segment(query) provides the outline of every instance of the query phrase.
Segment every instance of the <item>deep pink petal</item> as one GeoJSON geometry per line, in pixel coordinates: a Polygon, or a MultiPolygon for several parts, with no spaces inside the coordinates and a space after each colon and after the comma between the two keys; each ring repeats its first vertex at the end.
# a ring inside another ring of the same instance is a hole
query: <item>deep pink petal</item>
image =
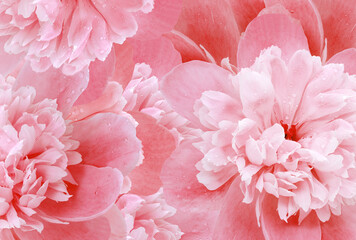
{"type": "Polygon", "coordinates": [[[98,168],[93,166],[80,164],[78,165],[67,167],[78,185],[69,185],[68,190],[69,194],[73,195],[67,202],[56,202],[52,200],[44,200],[40,206],[41,211],[45,212],[47,215],[55,217],[65,221],[83,221],[92,219],[105,213],[109,208],[113,206],[120,193],[123,179],[122,175],[119,170],[108,167],[98,168]]]}
{"type": "Polygon", "coordinates": [[[176,111],[194,123],[198,126],[202,127],[198,119],[194,114],[193,108],[195,101],[199,99],[204,91],[212,90],[225,92],[232,88],[231,84],[228,77],[230,72],[214,64],[198,61],[192,61],[187,63],[182,64],[175,68],[162,79],[161,89],[167,100],[173,108],[176,111]]]}
{"type": "Polygon", "coordinates": [[[355,206],[343,206],[342,212],[340,216],[334,216],[336,215],[331,216],[330,220],[326,222],[321,224],[322,238],[324,240],[354,239],[356,235],[355,223],[356,221],[356,210],[355,206]]]}
{"type": "Polygon", "coordinates": [[[155,119],[145,114],[139,112],[131,113],[131,114],[139,124],[137,127],[137,137],[142,141],[144,156],[145,157],[142,164],[134,169],[129,175],[132,183],[131,193],[142,195],[149,195],[157,192],[162,185],[160,178],[161,169],[164,162],[171,154],[175,147],[175,138],[167,129],[162,126],[157,124],[155,119]]]}
{"type": "Polygon", "coordinates": [[[112,75],[114,71],[115,65],[115,54],[113,50],[108,56],[105,61],[96,60],[89,65],[89,82],[88,86],[75,103],[77,105],[84,104],[94,100],[100,96],[105,88],[107,82],[112,75]]]}
{"type": "Polygon", "coordinates": [[[346,1],[342,0],[313,0],[318,9],[320,13],[324,28],[324,34],[327,41],[327,54],[328,58],[345,49],[350,48],[356,48],[356,30],[355,26],[356,20],[356,0],[350,0],[346,1]]]}
{"type": "Polygon", "coordinates": [[[242,202],[244,197],[240,189],[240,182],[237,178],[230,186],[223,203],[218,220],[215,227],[213,239],[245,239],[247,235],[249,239],[263,239],[262,229],[258,226],[257,221],[254,204],[247,204],[242,202]]]}
{"type": "Polygon", "coordinates": [[[164,33],[171,31],[176,23],[178,19],[181,9],[182,4],[182,0],[154,0],[154,6],[153,11],[147,14],[139,13],[135,14],[136,20],[138,24],[138,30],[134,38],[143,40],[154,39],[160,37],[164,33]]]}
{"type": "Polygon", "coordinates": [[[247,26],[258,14],[265,6],[264,1],[262,0],[229,0],[230,3],[233,10],[234,16],[240,32],[244,32],[247,26]]]}
{"type": "Polygon", "coordinates": [[[170,39],[174,46],[177,51],[181,54],[182,62],[187,62],[192,60],[196,60],[209,61],[202,49],[191,39],[182,33],[176,30],[172,30],[172,31],[164,35],[170,39]]]}
{"type": "Polygon", "coordinates": [[[287,61],[294,53],[294,52],[300,49],[308,49],[308,44],[307,39],[299,22],[284,14],[265,14],[256,18],[248,25],[244,34],[239,43],[238,50],[238,67],[242,68],[251,66],[260,54],[262,50],[273,45],[278,46],[282,51],[282,57],[287,61]]]}
{"type": "Polygon", "coordinates": [[[108,166],[119,169],[123,175],[127,175],[137,164],[141,147],[140,141],[137,138],[135,128],[129,119],[112,113],[101,113],[84,120],[73,123],[74,129],[73,128],[72,138],[79,141],[80,145],[77,151],[82,155],[83,163],[99,167],[104,167],[108,166]]]}
{"type": "Polygon", "coordinates": [[[102,240],[109,239],[110,233],[110,227],[109,223],[107,219],[103,217],[98,218],[82,222],[73,222],[69,224],[56,224],[44,222],[44,230],[40,234],[36,231],[31,231],[27,232],[23,231],[15,230],[16,233],[21,240],[41,240],[45,239],[58,240],[64,240],[62,239],[71,240],[102,240]]]}
{"type": "Polygon", "coordinates": [[[62,71],[54,68],[51,68],[45,72],[34,72],[31,68],[30,63],[25,63],[18,75],[16,85],[17,88],[24,86],[30,85],[36,89],[36,96],[35,100],[40,101],[46,98],[57,99],[58,109],[66,114],[71,108],[73,104],[88,85],[89,76],[89,72],[87,68],[86,68],[72,76],[67,76],[62,73],[62,71]]]}
{"type": "Polygon", "coordinates": [[[180,145],[163,166],[162,170],[161,179],[163,184],[164,194],[166,199],[169,204],[177,208],[177,213],[172,219],[173,223],[178,224],[187,237],[182,239],[211,239],[211,234],[215,225],[215,223],[219,213],[220,204],[223,198],[226,189],[222,188],[214,191],[207,190],[205,186],[198,182],[196,176],[198,172],[194,165],[204,156],[201,152],[192,146],[192,142],[188,141],[184,141],[180,145]]]}
{"type": "Polygon", "coordinates": [[[286,8],[291,14],[291,16],[299,20],[303,28],[304,32],[307,37],[310,50],[313,55],[321,55],[323,49],[324,41],[324,36],[323,27],[320,15],[314,3],[310,0],[301,0],[297,1],[289,0],[265,0],[266,7],[272,6],[275,4],[280,4],[286,8]]]}
{"type": "Polygon", "coordinates": [[[239,30],[234,20],[234,15],[231,7],[229,3],[225,1],[207,0],[183,0],[183,9],[175,29],[181,32],[190,38],[198,45],[202,45],[213,57],[218,64],[224,58],[229,56],[231,63],[235,65],[237,43],[239,39],[239,30]]]}
{"type": "Polygon", "coordinates": [[[344,64],[344,71],[352,75],[355,74],[356,74],[356,48],[351,48],[342,51],[336,54],[331,58],[329,59],[328,63],[340,63],[344,64]]]}
{"type": "Polygon", "coordinates": [[[133,58],[136,63],[145,63],[151,66],[152,71],[152,75],[156,76],[159,79],[164,75],[169,72],[172,68],[181,63],[181,57],[178,51],[174,48],[172,43],[166,37],[161,37],[156,39],[143,41],[135,40],[131,42],[134,48],[134,53],[133,58]]]}
{"type": "Polygon", "coordinates": [[[277,209],[277,199],[273,196],[268,193],[262,201],[261,218],[261,227],[264,235],[266,239],[280,240],[285,239],[287,235],[289,240],[295,240],[305,239],[316,240],[321,240],[321,234],[320,221],[314,212],[312,212],[298,225],[298,218],[294,216],[289,218],[288,223],[281,220],[276,209],[277,209]]]}

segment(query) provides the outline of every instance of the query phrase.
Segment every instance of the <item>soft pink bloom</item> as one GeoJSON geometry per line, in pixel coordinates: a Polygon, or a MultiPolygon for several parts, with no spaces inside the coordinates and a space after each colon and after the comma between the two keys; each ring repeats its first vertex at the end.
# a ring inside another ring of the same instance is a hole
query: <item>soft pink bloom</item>
{"type": "Polygon", "coordinates": [[[162,86],[162,90],[172,108],[204,132],[198,139],[183,141],[162,168],[162,180],[167,201],[178,209],[175,219],[188,239],[247,239],[284,239],[286,235],[291,239],[336,239],[347,239],[354,235],[352,224],[355,212],[356,180],[356,140],[356,90],[355,61],[356,49],[349,49],[337,54],[325,64],[320,57],[312,56],[309,51],[310,44],[303,30],[303,22],[298,22],[286,13],[274,12],[277,8],[262,14],[249,23],[239,44],[236,59],[240,71],[236,74],[214,64],[198,61],[187,62],[175,68],[165,76],[162,86]]]}
{"type": "Polygon", "coordinates": [[[126,194],[120,197],[116,205],[120,209],[126,224],[127,239],[144,240],[171,240],[180,239],[182,234],[178,226],[170,223],[167,219],[175,214],[175,209],[167,204],[163,197],[162,190],[161,188],[158,192],[151,195],[140,197],[139,195],[131,194],[126,194]]]}
{"type": "Polygon", "coordinates": [[[123,0],[119,1],[111,0],[90,0],[78,1],[42,0],[38,1],[24,0],[7,0],[0,3],[0,36],[6,37],[5,52],[13,54],[25,53],[27,59],[31,61],[31,66],[37,71],[45,71],[51,66],[62,69],[65,74],[73,74],[79,71],[96,59],[103,61],[111,51],[113,43],[121,44],[128,38],[135,36],[139,38],[155,38],[170,30],[176,22],[180,9],[180,0],[165,1],[159,0],[123,0]]]}
{"type": "Polygon", "coordinates": [[[1,114],[1,170],[2,174],[1,219],[1,239],[12,239],[12,235],[17,239],[54,239],[58,238],[75,239],[108,239],[110,235],[110,229],[109,222],[101,216],[114,205],[122,189],[123,177],[128,175],[136,165],[139,158],[141,144],[136,135],[135,128],[130,120],[113,113],[98,113],[77,121],[69,118],[72,105],[88,84],[88,71],[82,71],[70,77],[65,76],[58,70],[52,68],[48,71],[40,74],[32,71],[29,64],[25,64],[19,73],[16,79],[10,76],[0,81],[1,100],[0,104],[1,114]]]}

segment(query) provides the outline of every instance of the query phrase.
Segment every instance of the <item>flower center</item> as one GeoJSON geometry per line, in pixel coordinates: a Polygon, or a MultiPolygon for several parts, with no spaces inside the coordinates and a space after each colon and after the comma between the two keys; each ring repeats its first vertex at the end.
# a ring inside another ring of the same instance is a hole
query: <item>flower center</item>
{"type": "Polygon", "coordinates": [[[297,141],[296,129],[296,125],[292,125],[290,126],[287,124],[283,123],[283,120],[281,120],[280,123],[284,130],[285,134],[285,139],[296,141],[297,141]]]}

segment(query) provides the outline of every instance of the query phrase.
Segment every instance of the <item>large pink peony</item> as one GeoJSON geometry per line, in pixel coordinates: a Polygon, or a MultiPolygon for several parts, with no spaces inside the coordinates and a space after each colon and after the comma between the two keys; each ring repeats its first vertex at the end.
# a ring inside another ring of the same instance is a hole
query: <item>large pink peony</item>
{"type": "Polygon", "coordinates": [[[63,1],[57,0],[34,1],[28,0],[7,0],[0,3],[0,35],[6,40],[5,51],[12,54],[24,53],[35,71],[45,71],[51,66],[62,69],[64,73],[72,75],[82,69],[95,59],[104,60],[110,52],[113,43],[121,44],[128,38],[135,36],[142,39],[155,38],[170,30],[176,22],[180,9],[180,0],[165,1],[157,0],[125,0],[121,1],[109,0],[93,0],[75,1],[67,0],[63,1]]]}
{"type": "Polygon", "coordinates": [[[1,151],[1,220],[0,233],[1,239],[70,239],[108,239],[111,231],[109,223],[102,215],[114,205],[122,189],[123,179],[137,164],[142,143],[137,139],[134,125],[129,120],[114,113],[98,113],[77,121],[69,118],[72,105],[85,88],[88,82],[88,71],[84,71],[70,77],[63,76],[60,71],[52,68],[46,72],[39,74],[33,72],[29,64],[25,64],[16,78],[12,77],[2,78],[0,83],[1,99],[0,105],[1,127],[0,137],[2,144],[1,151]]]}
{"type": "Polygon", "coordinates": [[[239,45],[236,59],[240,71],[236,74],[210,63],[195,61],[185,63],[173,69],[165,78],[162,84],[162,91],[173,109],[188,119],[204,132],[197,140],[185,140],[166,162],[162,171],[165,195],[169,203],[179,209],[175,220],[185,233],[186,239],[283,239],[287,236],[291,239],[351,239],[354,235],[353,225],[355,212],[356,180],[356,107],[356,72],[355,67],[356,49],[348,49],[336,55],[325,64],[321,58],[310,55],[308,42],[301,24],[288,14],[267,12],[256,18],[248,25],[239,45]]]}

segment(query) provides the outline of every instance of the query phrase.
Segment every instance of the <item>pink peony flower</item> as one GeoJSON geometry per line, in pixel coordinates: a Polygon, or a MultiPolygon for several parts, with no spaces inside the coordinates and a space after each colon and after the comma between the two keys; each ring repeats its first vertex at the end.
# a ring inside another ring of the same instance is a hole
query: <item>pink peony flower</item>
{"type": "Polygon", "coordinates": [[[236,74],[210,63],[193,61],[180,65],[167,74],[162,84],[163,94],[174,110],[191,121],[194,126],[204,131],[200,138],[183,142],[164,165],[161,176],[167,201],[179,210],[175,219],[188,239],[284,239],[286,235],[291,239],[348,239],[354,236],[353,221],[355,210],[356,181],[355,108],[356,100],[355,69],[356,49],[349,49],[337,54],[325,64],[321,58],[310,55],[308,42],[301,24],[286,14],[266,13],[254,19],[247,27],[243,37],[239,42],[237,60],[240,71],[236,74]]]}
{"type": "Polygon", "coordinates": [[[155,38],[168,31],[173,27],[180,11],[180,0],[164,1],[159,0],[117,1],[88,0],[82,1],[59,0],[41,1],[31,1],[8,0],[0,2],[0,36],[6,36],[5,51],[12,54],[24,53],[35,71],[45,71],[51,66],[62,69],[65,74],[71,75],[79,71],[96,59],[103,61],[110,53],[113,43],[121,44],[128,38],[135,36],[139,38],[155,38]]]}
{"type": "Polygon", "coordinates": [[[126,231],[127,235],[126,239],[133,239],[140,240],[153,239],[171,240],[180,239],[182,234],[178,226],[170,223],[167,219],[175,214],[175,209],[167,204],[163,198],[162,189],[160,189],[157,193],[147,196],[141,197],[134,194],[126,194],[120,197],[116,205],[120,210],[125,220],[127,230],[126,231]]]}
{"type": "Polygon", "coordinates": [[[78,121],[74,121],[68,118],[71,107],[88,83],[88,71],[84,71],[69,77],[63,76],[59,70],[52,69],[40,74],[32,71],[30,65],[26,63],[19,73],[16,79],[10,76],[0,81],[1,100],[0,104],[1,126],[0,138],[2,142],[1,153],[1,218],[0,239],[86,239],[108,239],[111,231],[109,223],[102,215],[114,205],[121,191],[124,177],[136,166],[141,146],[140,142],[136,137],[135,129],[130,120],[112,113],[99,113],[78,121]]]}

